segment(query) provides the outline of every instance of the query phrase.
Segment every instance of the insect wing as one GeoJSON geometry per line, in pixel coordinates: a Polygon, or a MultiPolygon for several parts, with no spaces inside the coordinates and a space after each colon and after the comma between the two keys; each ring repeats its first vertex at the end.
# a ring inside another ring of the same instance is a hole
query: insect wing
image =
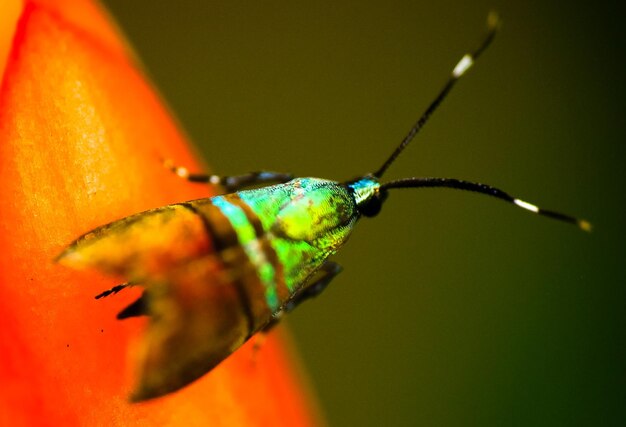
{"type": "Polygon", "coordinates": [[[205,256],[213,252],[212,242],[206,233],[202,219],[183,205],[178,204],[166,206],[130,216],[92,230],[74,241],[56,259],[59,263],[73,268],[84,269],[90,268],[97,269],[107,274],[121,276],[132,282],[141,283],[148,279],[153,280],[163,276],[194,259],[205,256]]]}
{"type": "Polygon", "coordinates": [[[169,275],[166,280],[145,283],[150,320],[149,327],[136,354],[137,359],[138,383],[131,399],[137,401],[158,397],[179,389],[207,373],[245,342],[250,335],[248,314],[242,304],[238,289],[233,283],[242,272],[238,271],[233,274],[223,268],[221,261],[213,255],[208,255],[191,262],[169,275]]]}
{"type": "Polygon", "coordinates": [[[250,302],[254,296],[242,289],[246,284],[258,282],[255,269],[244,262],[247,256],[238,244],[215,252],[213,239],[206,231],[205,219],[184,203],[151,210],[119,220],[91,231],[73,242],[57,259],[62,264],[76,268],[94,268],[108,274],[116,275],[145,288],[145,309],[150,318],[150,325],[137,351],[138,383],[132,399],[137,401],[160,396],[176,390],[205,374],[240,346],[255,331],[269,321],[270,312],[263,303],[259,309],[250,302]]]}

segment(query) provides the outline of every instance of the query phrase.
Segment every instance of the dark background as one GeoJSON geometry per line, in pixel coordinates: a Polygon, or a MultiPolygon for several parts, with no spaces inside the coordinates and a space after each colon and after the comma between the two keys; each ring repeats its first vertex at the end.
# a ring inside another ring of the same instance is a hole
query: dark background
{"type": "Polygon", "coordinates": [[[213,171],[228,174],[264,169],[343,180],[377,169],[440,88],[454,64],[483,34],[485,16],[493,7],[505,22],[493,46],[458,86],[412,146],[388,173],[387,179],[414,175],[456,177],[494,184],[536,204],[589,218],[596,227],[592,235],[481,196],[442,190],[397,190],[376,220],[363,220],[337,259],[346,269],[320,298],[299,308],[288,321],[331,426],[423,425],[623,425],[626,383],[624,340],[625,262],[624,189],[624,17],[608,2],[484,1],[318,1],[314,2],[190,1],[169,2],[106,0],[107,5],[136,48],[139,57],[213,171]]]}

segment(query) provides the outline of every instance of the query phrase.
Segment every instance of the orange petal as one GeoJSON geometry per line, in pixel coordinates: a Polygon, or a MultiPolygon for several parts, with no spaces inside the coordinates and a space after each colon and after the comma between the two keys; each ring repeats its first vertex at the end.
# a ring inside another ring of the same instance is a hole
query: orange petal
{"type": "Polygon", "coordinates": [[[306,425],[315,424],[314,406],[291,360],[286,356],[283,340],[273,336],[253,359],[251,345],[247,345],[202,379],[171,396],[134,406],[126,401],[133,379],[127,360],[128,347],[143,329],[143,319],[115,321],[115,313],[137,295],[132,289],[98,302],[93,296],[117,283],[95,273],[78,273],[56,265],[51,261],[72,239],[94,227],[132,213],[170,203],[210,195],[208,187],[186,183],[164,169],[159,159],[168,158],[191,168],[199,168],[185,140],[165,108],[128,55],[129,50],[97,6],[88,0],[62,1],[26,1],[17,24],[0,89],[0,320],[0,425],[233,425],[306,425]]]}

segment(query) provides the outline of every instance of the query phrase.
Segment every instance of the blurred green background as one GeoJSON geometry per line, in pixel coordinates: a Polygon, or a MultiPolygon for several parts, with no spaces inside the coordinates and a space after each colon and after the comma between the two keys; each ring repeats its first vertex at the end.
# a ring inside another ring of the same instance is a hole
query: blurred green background
{"type": "Polygon", "coordinates": [[[265,169],[343,180],[376,169],[435,95],[462,54],[480,39],[488,10],[497,9],[505,23],[494,44],[451,95],[412,146],[388,173],[388,179],[416,175],[466,178],[496,185],[534,203],[588,218],[596,225],[592,235],[481,196],[444,190],[396,191],[377,220],[363,220],[337,260],[346,268],[323,295],[299,308],[288,320],[330,426],[425,425],[520,425],[624,425],[626,400],[624,203],[625,199],[624,53],[623,16],[614,2],[476,1],[318,1],[314,2],[188,1],[170,2],[107,0],[106,4],[129,37],[150,74],[213,170],[225,174],[265,169]]]}

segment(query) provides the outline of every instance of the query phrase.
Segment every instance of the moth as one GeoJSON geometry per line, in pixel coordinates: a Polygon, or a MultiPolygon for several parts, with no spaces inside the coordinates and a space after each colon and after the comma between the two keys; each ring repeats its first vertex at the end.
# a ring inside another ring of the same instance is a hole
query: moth
{"type": "Polygon", "coordinates": [[[130,400],[139,401],[159,397],[178,390],[207,373],[257,333],[269,330],[280,318],[304,301],[319,294],[342,269],[330,259],[346,242],[359,218],[376,216],[392,189],[442,187],[475,192],[503,200],[531,212],[574,224],[585,231],[590,229],[590,223],[564,214],[540,208],[489,185],[451,178],[413,177],[385,182],[381,179],[389,167],[412,140],[453,87],[492,41],[498,27],[498,17],[490,14],[487,33],[477,49],[463,56],[453,69],[447,82],[393,153],[377,171],[346,182],[339,182],[317,178],[293,178],[289,174],[261,172],[229,177],[193,174],[184,168],[166,164],[171,171],[190,181],[223,185],[229,194],[168,205],[130,216],[92,230],[72,242],[57,258],[58,263],[75,268],[90,268],[125,279],[124,283],[102,293],[97,298],[116,293],[129,286],[142,286],[142,296],[118,314],[119,319],[142,315],[149,315],[149,323],[138,358],[138,383],[130,400]]]}

